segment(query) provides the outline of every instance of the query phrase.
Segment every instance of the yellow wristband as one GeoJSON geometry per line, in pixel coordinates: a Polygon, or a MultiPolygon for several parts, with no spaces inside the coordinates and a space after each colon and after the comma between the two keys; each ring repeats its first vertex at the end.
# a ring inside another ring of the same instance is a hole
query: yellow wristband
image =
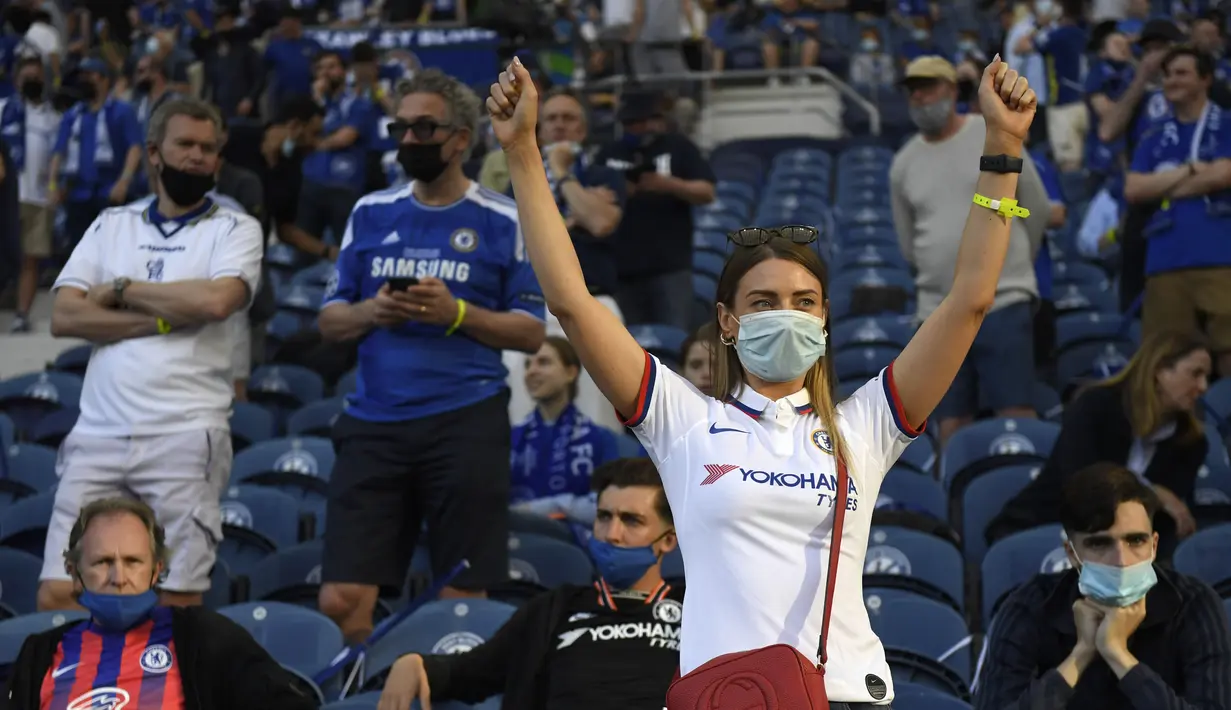
{"type": "Polygon", "coordinates": [[[1018,217],[1025,218],[1029,217],[1030,213],[1028,209],[1018,206],[1017,200],[1009,198],[1004,198],[996,200],[987,197],[976,193],[973,198],[973,203],[982,207],[990,209],[1007,218],[1018,217]]]}
{"type": "Polygon", "coordinates": [[[171,332],[172,329],[170,324],[163,318],[159,317],[156,321],[158,333],[161,335],[165,335],[171,332]]]}
{"type": "Polygon", "coordinates": [[[462,299],[457,299],[457,306],[458,308],[457,315],[453,323],[446,332],[446,336],[450,336],[455,333],[462,324],[466,314],[466,301],[462,299]]]}

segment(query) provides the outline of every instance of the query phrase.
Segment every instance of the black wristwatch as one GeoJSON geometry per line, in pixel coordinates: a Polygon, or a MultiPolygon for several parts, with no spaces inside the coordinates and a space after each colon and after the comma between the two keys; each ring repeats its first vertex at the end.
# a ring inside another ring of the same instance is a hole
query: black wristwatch
{"type": "Polygon", "coordinates": [[[980,172],[1011,173],[1021,173],[1023,168],[1023,159],[1014,157],[1003,154],[998,155],[985,155],[980,157],[980,172]]]}

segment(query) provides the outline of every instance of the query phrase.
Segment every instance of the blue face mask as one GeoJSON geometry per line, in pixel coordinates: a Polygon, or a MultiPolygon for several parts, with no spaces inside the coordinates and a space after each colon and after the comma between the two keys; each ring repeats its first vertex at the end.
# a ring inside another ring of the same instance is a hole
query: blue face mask
{"type": "Polygon", "coordinates": [[[745,315],[739,319],[740,327],[735,348],[741,363],[750,373],[767,382],[788,382],[804,375],[826,352],[825,322],[816,316],[796,310],[775,310],[745,315]]]}
{"type": "Polygon", "coordinates": [[[158,594],[152,589],[139,594],[131,595],[107,594],[85,591],[79,596],[78,603],[90,613],[95,623],[102,628],[115,631],[126,631],[149,617],[158,602],[158,594]]]}
{"type": "Polygon", "coordinates": [[[648,570],[660,560],[652,545],[637,547],[619,547],[595,537],[591,537],[587,545],[589,553],[601,576],[613,589],[620,590],[628,589],[645,575],[648,570]]]}
{"type": "Polygon", "coordinates": [[[281,152],[284,157],[289,158],[293,156],[297,147],[295,141],[289,137],[284,139],[281,148],[281,152]]]}
{"type": "Polygon", "coordinates": [[[1079,578],[1079,591],[1094,601],[1107,606],[1124,607],[1131,605],[1143,598],[1158,582],[1152,559],[1124,567],[1091,562],[1081,563],[1079,578]]]}

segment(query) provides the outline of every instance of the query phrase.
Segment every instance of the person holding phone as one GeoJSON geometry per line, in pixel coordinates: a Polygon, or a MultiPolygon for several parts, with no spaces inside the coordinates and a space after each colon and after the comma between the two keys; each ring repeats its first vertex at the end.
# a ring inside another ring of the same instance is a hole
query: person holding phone
{"type": "Polygon", "coordinates": [[[881,643],[873,633],[862,598],[861,580],[874,503],[887,470],[917,435],[955,377],[994,298],[1014,219],[1027,216],[1015,203],[1024,140],[1037,104],[1028,82],[996,57],[981,76],[979,103],[987,124],[982,170],[964,230],[952,289],[892,365],[839,404],[832,360],[827,357],[827,268],[812,245],[818,231],[810,226],[746,227],[730,234],[733,248],[716,291],[713,397],[701,393],[643,349],[588,291],[545,175],[534,132],[539,102],[526,70],[516,60],[491,87],[487,104],[495,134],[506,152],[528,253],[548,304],[595,381],[636,434],[659,470],[674,516],[690,589],[682,626],[680,670],[684,676],[721,655],[785,643],[816,659],[837,500],[846,500],[830,632],[825,682],[831,708],[847,710],[886,705],[893,700],[892,680],[881,643]],[[848,472],[845,496],[836,492],[840,466],[848,472]]]}
{"type": "Polygon", "coordinates": [[[336,341],[359,340],[358,386],[332,431],[338,460],[330,482],[319,607],[336,621],[350,641],[363,641],[372,630],[372,613],[381,588],[401,590],[422,526],[426,522],[432,570],[443,575],[465,558],[470,564],[445,595],[479,595],[508,576],[507,528],[509,496],[510,421],[503,349],[535,353],[546,337],[542,294],[525,255],[514,201],[471,182],[461,171],[477,129],[481,102],[469,88],[437,70],[425,70],[400,86],[396,118],[389,131],[398,145],[398,159],[412,182],[362,197],[347,221],[334,281],[328,287],[318,323],[324,338],[336,341]]]}

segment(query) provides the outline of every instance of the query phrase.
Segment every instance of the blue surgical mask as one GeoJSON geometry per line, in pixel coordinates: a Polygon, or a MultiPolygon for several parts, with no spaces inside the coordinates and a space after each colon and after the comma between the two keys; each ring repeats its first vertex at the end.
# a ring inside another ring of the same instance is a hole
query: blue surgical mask
{"type": "Polygon", "coordinates": [[[283,157],[289,158],[293,156],[296,150],[296,142],[287,136],[282,143],[281,150],[283,157]]]}
{"type": "Polygon", "coordinates": [[[964,54],[974,52],[977,48],[977,44],[974,40],[968,39],[963,39],[958,42],[958,51],[964,54]]]}
{"type": "Polygon", "coordinates": [[[860,47],[863,52],[868,53],[875,53],[880,49],[880,45],[879,41],[873,38],[864,38],[861,42],[860,47]]]}
{"type": "Polygon", "coordinates": [[[658,563],[659,557],[651,545],[639,547],[619,547],[595,537],[591,537],[587,545],[589,553],[600,575],[613,589],[622,590],[631,588],[654,565],[658,563]]]}
{"type": "Polygon", "coordinates": [[[915,42],[920,43],[928,41],[930,38],[930,31],[924,28],[915,28],[912,32],[912,37],[915,42]]]}
{"type": "Polygon", "coordinates": [[[796,310],[773,310],[746,315],[740,318],[736,349],[739,359],[748,372],[767,382],[788,382],[802,376],[825,354],[827,345],[824,319],[796,310]]]}
{"type": "Polygon", "coordinates": [[[105,629],[115,631],[125,631],[147,619],[158,603],[158,594],[152,589],[139,594],[131,595],[107,594],[85,591],[79,596],[78,603],[89,612],[97,625],[105,629]]]}
{"type": "Polygon", "coordinates": [[[1133,604],[1145,597],[1149,590],[1157,584],[1157,578],[1152,559],[1124,567],[1091,562],[1081,563],[1078,583],[1080,592],[1085,596],[1100,604],[1108,606],[1125,607],[1133,604]]]}

